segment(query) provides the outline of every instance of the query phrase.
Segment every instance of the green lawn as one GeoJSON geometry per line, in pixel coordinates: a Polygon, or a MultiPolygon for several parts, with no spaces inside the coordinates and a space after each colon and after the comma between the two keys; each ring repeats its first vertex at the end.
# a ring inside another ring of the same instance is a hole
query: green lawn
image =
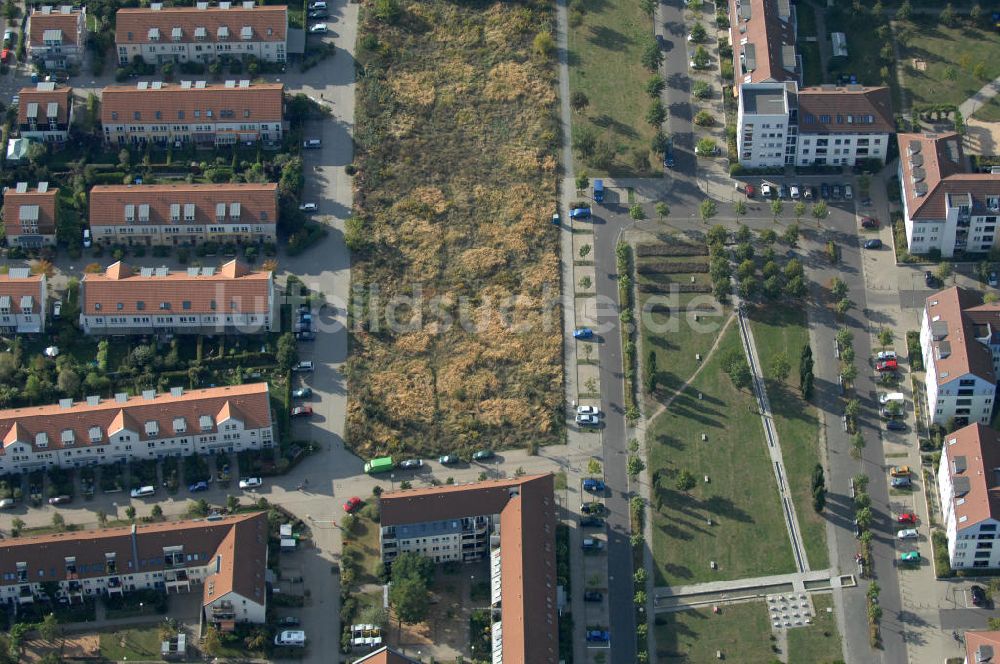
{"type": "Polygon", "coordinates": [[[887,78],[883,77],[881,70],[883,66],[889,66],[890,62],[881,60],[880,51],[885,42],[876,35],[877,26],[868,11],[856,12],[849,3],[840,3],[826,10],[826,27],[828,32],[844,32],[847,37],[848,58],[832,58],[830,65],[831,80],[835,80],[839,74],[855,74],[861,84],[873,86],[887,84],[895,88],[895,78],[890,66],[887,78]]]}
{"type": "Polygon", "coordinates": [[[159,660],[161,642],[158,625],[152,627],[120,630],[100,634],[100,652],[102,656],[111,661],[120,661],[126,659],[137,661],[159,660]]]}
{"type": "MultiPolygon", "coordinates": [[[[376,569],[380,562],[379,525],[358,513],[355,526],[350,536],[345,533],[344,540],[345,557],[353,555],[358,556],[360,573],[357,578],[356,584],[377,583],[376,569]]],[[[365,501],[375,500],[372,496],[365,501]]]]}
{"type": "Polygon", "coordinates": [[[656,172],[654,161],[650,161],[650,144],[655,131],[644,118],[652,100],[645,91],[646,82],[653,75],[640,63],[643,50],[653,39],[652,20],[642,10],[639,3],[629,0],[575,0],[571,3],[569,41],[570,90],[584,92],[590,104],[580,111],[574,111],[572,121],[575,135],[584,132],[592,134],[598,142],[605,141],[614,147],[615,157],[610,168],[600,168],[574,150],[576,173],[586,171],[591,175],[612,175],[622,177],[649,176],[656,172]]]}
{"type": "Polygon", "coordinates": [[[708,364],[691,386],[676,399],[671,408],[652,422],[647,437],[650,467],[659,477],[659,486],[654,497],[653,524],[653,547],[658,585],[678,585],[792,572],[794,563],[760,421],[750,391],[737,391],[722,370],[721,358],[730,352],[742,353],[737,326],[730,326],[708,364]],[[697,478],[697,486],[687,494],[675,489],[676,475],[686,469],[697,478]],[[710,570],[709,560],[717,561],[719,569],[710,570]],[[701,441],[701,433],[706,433],[708,441],[701,441]],[[702,482],[706,474],[711,482],[702,482]]]}
{"type": "Polygon", "coordinates": [[[788,662],[807,662],[811,664],[830,664],[843,661],[841,641],[837,627],[835,615],[827,612],[827,608],[833,607],[832,595],[827,594],[814,594],[812,598],[816,614],[814,622],[811,626],[796,628],[788,630],[788,662]]]}
{"type": "Polygon", "coordinates": [[[784,384],[777,384],[769,379],[767,383],[768,395],[782,449],[782,454],[807,556],[812,569],[823,569],[829,565],[825,519],[812,508],[811,475],[820,455],[816,409],[800,398],[798,366],[801,349],[809,342],[804,310],[800,307],[771,306],[753,313],[751,324],[765,377],[769,374],[773,357],[783,352],[791,365],[791,373],[784,384]]]}
{"type": "MultiPolygon", "coordinates": [[[[914,104],[960,104],[977,91],[987,82],[1000,75],[1000,33],[965,27],[951,28],[925,17],[917,16],[905,25],[913,35],[906,47],[901,49],[903,72],[903,84],[914,104]],[[924,71],[918,71],[913,65],[916,59],[926,64],[924,71]]],[[[997,112],[995,108],[982,114],[987,116],[997,112]]]]}
{"type": "MultiPolygon", "coordinates": [[[[771,631],[767,609],[763,602],[748,603],[723,606],[720,614],[713,614],[709,608],[656,615],[654,631],[656,642],[656,661],[660,664],[705,664],[716,661],[716,651],[721,651],[725,661],[746,664],[769,664],[777,660],[777,654],[772,650],[771,631]]],[[[813,664],[812,660],[788,659],[793,662],[813,664]]]]}
{"type": "Polygon", "coordinates": [[[1000,122],[1000,98],[994,97],[972,114],[973,118],[986,122],[1000,122]]]}
{"type": "Polygon", "coordinates": [[[809,86],[822,84],[824,81],[820,51],[818,44],[813,42],[805,42],[799,41],[798,47],[803,63],[803,76],[805,85],[809,86]]]}

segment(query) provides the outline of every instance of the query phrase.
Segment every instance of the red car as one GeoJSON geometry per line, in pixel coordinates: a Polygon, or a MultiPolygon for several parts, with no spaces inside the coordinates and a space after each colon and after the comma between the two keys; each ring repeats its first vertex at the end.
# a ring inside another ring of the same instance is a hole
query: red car
{"type": "Polygon", "coordinates": [[[888,360],[876,363],[876,371],[881,372],[895,371],[898,368],[897,361],[893,359],[888,360]]]}
{"type": "Polygon", "coordinates": [[[309,406],[296,406],[291,411],[291,417],[308,417],[312,415],[314,410],[309,406]]]}
{"type": "Polygon", "coordinates": [[[879,220],[875,218],[868,216],[864,216],[861,220],[861,224],[862,228],[871,229],[875,229],[879,228],[880,224],[879,220]]]}
{"type": "Polygon", "coordinates": [[[361,498],[354,496],[356,497],[351,497],[348,501],[343,504],[344,511],[347,513],[352,513],[361,507],[362,503],[361,498]]]}
{"type": "Polygon", "coordinates": [[[901,524],[915,524],[917,521],[917,516],[912,513],[903,513],[897,516],[897,522],[901,524]]]}
{"type": "Polygon", "coordinates": [[[745,193],[747,198],[754,198],[756,191],[754,185],[747,184],[745,187],[745,193]]]}

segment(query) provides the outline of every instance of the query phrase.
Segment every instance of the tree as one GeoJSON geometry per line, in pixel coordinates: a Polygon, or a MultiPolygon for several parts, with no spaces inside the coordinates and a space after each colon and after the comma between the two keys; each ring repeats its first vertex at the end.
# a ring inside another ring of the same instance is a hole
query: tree
{"type": "Polygon", "coordinates": [[[716,155],[718,152],[718,147],[715,141],[708,137],[706,137],[699,140],[696,145],[695,151],[697,156],[703,156],[707,157],[716,155]]]}
{"type": "Polygon", "coordinates": [[[860,402],[856,397],[848,401],[845,406],[845,414],[849,420],[855,420],[860,414],[861,407],[860,402]]]}
{"type": "Polygon", "coordinates": [[[975,26],[982,26],[984,17],[984,12],[980,4],[978,2],[971,8],[969,17],[971,23],[975,26]]]}
{"type": "Polygon", "coordinates": [[[694,118],[694,123],[699,126],[706,127],[711,126],[715,124],[715,116],[707,110],[702,110],[697,113],[694,118]]]}
{"type": "Polygon", "coordinates": [[[589,104],[589,99],[585,93],[578,90],[571,94],[570,103],[573,109],[577,111],[583,111],[589,104]]]}
{"type": "Polygon", "coordinates": [[[800,233],[800,229],[798,223],[793,223],[788,226],[782,234],[781,238],[783,243],[792,248],[796,247],[800,233]]]}
{"type": "Polygon", "coordinates": [[[844,367],[841,373],[842,378],[844,382],[849,384],[854,382],[857,377],[858,373],[857,367],[852,363],[844,367]]]}
{"type": "Polygon", "coordinates": [[[640,204],[635,204],[629,208],[629,216],[634,220],[638,221],[643,220],[646,218],[644,210],[640,204]]]}
{"type": "Polygon", "coordinates": [[[629,455],[627,459],[627,471],[628,475],[634,478],[645,469],[645,465],[641,458],[637,455],[629,455]]]}
{"type": "Polygon", "coordinates": [[[787,355],[783,352],[779,352],[772,358],[771,365],[771,377],[778,382],[784,382],[787,378],[790,372],[791,368],[787,355]]]}
{"type": "Polygon", "coordinates": [[[692,85],[692,93],[695,98],[704,99],[711,97],[712,93],[712,88],[707,82],[698,80],[692,85]]]}
{"type": "Polygon", "coordinates": [[[675,487],[680,491],[686,494],[690,492],[695,487],[697,483],[695,476],[691,472],[685,469],[678,474],[675,487]]]}
{"type": "Polygon", "coordinates": [[[65,529],[65,520],[63,516],[60,512],[55,512],[52,517],[51,524],[52,522],[52,527],[58,531],[61,531],[65,529]]]}
{"type": "Polygon", "coordinates": [[[893,333],[891,329],[887,328],[881,328],[878,334],[878,341],[880,346],[884,348],[893,344],[893,333]]]}
{"type": "MultiPolygon", "coordinates": [[[[98,521],[100,527],[104,528],[107,524],[108,517],[107,513],[102,510],[98,510],[96,513],[96,517],[98,521]]],[[[153,507],[159,507],[158,506],[153,507]]]]}
{"type": "Polygon", "coordinates": [[[38,631],[43,640],[50,642],[56,641],[61,636],[61,629],[54,613],[48,613],[37,626],[38,631]]]}
{"type": "Polygon", "coordinates": [[[775,218],[781,215],[783,211],[783,201],[780,199],[775,199],[771,201],[771,207],[772,213],[775,218]]]}
{"type": "Polygon", "coordinates": [[[550,57],[555,52],[556,48],[555,42],[550,32],[546,30],[542,30],[534,36],[533,45],[536,54],[544,58],[550,57]]]}
{"type": "Polygon", "coordinates": [[[897,10],[896,15],[896,20],[902,22],[909,21],[912,16],[912,7],[909,0],[904,0],[904,1],[897,10]]]}
{"type": "Polygon", "coordinates": [[[279,338],[277,346],[276,361],[279,367],[287,371],[298,363],[299,359],[296,341],[294,335],[290,332],[286,332],[279,338]]]}
{"type": "Polygon", "coordinates": [[[647,600],[647,596],[645,590],[637,590],[634,595],[634,604],[637,606],[645,606],[647,600]]]}
{"type": "Polygon", "coordinates": [[[26,525],[24,521],[18,517],[15,517],[12,521],[11,527],[12,537],[18,537],[26,525]]]}
{"type": "Polygon", "coordinates": [[[848,328],[842,328],[837,332],[836,339],[841,350],[853,346],[853,334],[848,328]]]}
{"type": "Polygon", "coordinates": [[[227,497],[227,501],[226,505],[228,513],[235,513],[239,509],[240,503],[239,499],[236,495],[228,494],[227,497]]]}
{"type": "Polygon", "coordinates": [[[576,177],[575,182],[576,189],[580,192],[589,188],[589,180],[588,176],[586,172],[582,172],[581,174],[576,177]]]}
{"type": "Polygon", "coordinates": [[[588,473],[591,475],[600,475],[602,472],[602,466],[600,462],[596,459],[591,458],[588,462],[588,473]]]}
{"type": "Polygon", "coordinates": [[[203,648],[207,654],[214,656],[218,655],[221,651],[222,647],[221,637],[217,628],[213,626],[208,626],[203,635],[203,648]]]}
{"type": "Polygon", "coordinates": [[[151,517],[155,520],[161,520],[163,517],[163,510],[159,504],[154,504],[151,511],[151,517]]]}
{"type": "Polygon", "coordinates": [[[708,66],[711,58],[709,53],[703,45],[699,45],[696,49],[692,59],[696,68],[700,69],[708,66]]]}
{"type": "Polygon", "coordinates": [[[843,297],[836,303],[835,307],[838,314],[843,315],[847,313],[853,305],[853,302],[849,298],[843,297]]]}
{"type": "Polygon", "coordinates": [[[956,20],[957,18],[952,3],[948,2],[939,14],[939,18],[941,22],[950,27],[955,27],[956,20]]]}
{"type": "Polygon", "coordinates": [[[734,212],[738,217],[746,214],[747,208],[745,201],[741,199],[734,201],[734,212]]]}
{"type": "Polygon", "coordinates": [[[826,494],[826,488],[822,486],[818,486],[813,489],[813,508],[815,512],[820,513],[822,512],[825,506],[826,494]]]}
{"type": "Polygon", "coordinates": [[[130,505],[126,507],[125,512],[126,516],[129,521],[134,521],[136,516],[136,510],[134,506],[130,505]]]}
{"type": "Polygon", "coordinates": [[[389,592],[390,603],[398,619],[402,623],[413,624],[421,622],[427,617],[429,603],[429,595],[426,583],[418,576],[406,576],[397,580],[394,568],[393,573],[393,579],[389,592]]]}
{"type": "Polygon", "coordinates": [[[699,209],[699,213],[703,222],[707,222],[711,218],[715,216],[717,212],[717,206],[714,200],[706,199],[701,202],[699,209]]]}
{"type": "Polygon", "coordinates": [[[701,43],[706,39],[707,33],[705,28],[700,21],[696,21],[690,31],[690,35],[693,41],[701,43]]]}
{"type": "Polygon", "coordinates": [[[664,202],[657,202],[655,205],[655,210],[658,217],[661,222],[670,214],[670,209],[668,204],[664,202]]]}
{"type": "Polygon", "coordinates": [[[65,366],[59,372],[57,380],[57,384],[60,390],[68,397],[73,397],[77,395],[79,391],[81,381],[79,376],[70,366],[65,366]]]}
{"type": "Polygon", "coordinates": [[[646,91],[649,96],[657,99],[665,88],[665,82],[662,76],[657,74],[648,79],[646,86],[646,91]]]}
{"type": "Polygon", "coordinates": [[[752,376],[749,367],[742,352],[736,350],[732,350],[723,357],[722,362],[723,369],[727,374],[737,389],[742,389],[751,385],[752,376]]]}
{"type": "Polygon", "coordinates": [[[659,127],[666,120],[667,114],[666,109],[660,99],[655,99],[650,105],[646,114],[646,120],[652,127],[659,127]]]}
{"type": "Polygon", "coordinates": [[[411,577],[417,577],[428,585],[433,581],[434,573],[434,564],[431,559],[412,552],[404,552],[398,556],[392,565],[392,576],[393,582],[399,579],[411,577]]]}
{"type": "Polygon", "coordinates": [[[643,380],[645,393],[651,394],[656,391],[657,383],[657,357],[654,351],[650,350],[647,356],[647,360],[644,366],[644,378],[643,380]]]}
{"type": "Polygon", "coordinates": [[[754,275],[756,271],[756,265],[754,261],[750,259],[748,259],[741,262],[737,268],[737,276],[740,281],[754,275]]]}
{"type": "Polygon", "coordinates": [[[812,212],[813,216],[818,220],[825,219],[828,215],[828,209],[827,205],[824,201],[820,201],[813,205],[812,212]]]}
{"type": "Polygon", "coordinates": [[[871,508],[866,506],[857,510],[856,515],[856,519],[860,527],[865,530],[870,529],[873,519],[871,508]]]}
{"type": "MultiPolygon", "coordinates": [[[[722,246],[726,241],[728,236],[728,232],[726,228],[719,224],[715,224],[706,232],[706,240],[708,245],[717,245],[722,246]]],[[[710,199],[706,199],[708,202],[710,199]]]]}
{"type": "Polygon", "coordinates": [[[651,41],[645,47],[641,57],[641,61],[644,67],[655,73],[661,65],[663,58],[663,54],[659,46],[655,41],[651,41]]]}
{"type": "Polygon", "coordinates": [[[866,443],[862,434],[858,432],[851,437],[851,448],[850,452],[852,457],[859,460],[866,443]]]}
{"type": "Polygon", "coordinates": [[[831,286],[831,292],[834,298],[838,300],[844,298],[848,292],[848,287],[845,281],[844,281],[838,277],[834,277],[831,286]]]}
{"type": "Polygon", "coordinates": [[[942,282],[946,281],[953,273],[953,267],[951,263],[947,261],[942,261],[938,266],[935,272],[935,276],[942,282]]]}

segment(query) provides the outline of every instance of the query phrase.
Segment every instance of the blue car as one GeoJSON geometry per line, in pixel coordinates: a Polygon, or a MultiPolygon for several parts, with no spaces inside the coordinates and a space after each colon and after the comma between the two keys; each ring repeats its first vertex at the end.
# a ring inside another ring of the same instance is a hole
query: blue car
{"type": "Polygon", "coordinates": [[[882,246],[882,241],[879,239],[869,239],[864,244],[864,249],[880,249],[882,246]]]}
{"type": "Polygon", "coordinates": [[[208,490],[208,486],[207,482],[203,481],[199,481],[199,482],[189,485],[189,492],[199,492],[208,490]]]}
{"type": "Polygon", "coordinates": [[[583,219],[590,218],[591,214],[591,207],[579,207],[571,209],[570,214],[570,218],[575,219],[583,219]]]}
{"type": "Polygon", "coordinates": [[[675,164],[674,154],[673,150],[672,141],[668,141],[664,151],[663,165],[667,168],[673,168],[675,164]]]}
{"type": "Polygon", "coordinates": [[[601,493],[606,490],[606,486],[603,480],[591,478],[587,478],[583,480],[583,490],[594,493],[601,493]]]}
{"type": "Polygon", "coordinates": [[[909,477],[895,477],[891,479],[891,486],[895,488],[906,488],[911,486],[911,481],[909,477]]]}
{"type": "Polygon", "coordinates": [[[893,430],[902,431],[906,429],[906,425],[903,421],[893,419],[886,422],[886,428],[889,430],[893,430]]]}
{"type": "Polygon", "coordinates": [[[597,642],[606,643],[610,641],[610,633],[606,630],[588,630],[586,633],[586,642],[597,642]]]}
{"type": "Polygon", "coordinates": [[[589,328],[584,327],[575,329],[573,333],[574,338],[579,339],[591,339],[594,335],[593,330],[589,328]]]}

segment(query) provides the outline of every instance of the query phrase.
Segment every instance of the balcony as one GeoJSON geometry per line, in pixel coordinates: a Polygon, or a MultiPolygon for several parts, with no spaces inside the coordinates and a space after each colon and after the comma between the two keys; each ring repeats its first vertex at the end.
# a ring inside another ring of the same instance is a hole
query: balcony
{"type": "Polygon", "coordinates": [[[164,580],[165,588],[168,593],[172,590],[178,593],[182,591],[186,592],[190,592],[191,588],[190,582],[186,570],[170,570],[164,573],[164,580]]]}
{"type": "Polygon", "coordinates": [[[231,620],[235,619],[236,613],[235,608],[231,602],[227,601],[223,601],[211,607],[210,616],[210,620],[216,622],[231,620]]]}
{"type": "Polygon", "coordinates": [[[25,585],[19,587],[18,602],[20,604],[29,604],[34,602],[34,596],[29,585],[25,585]]]}

